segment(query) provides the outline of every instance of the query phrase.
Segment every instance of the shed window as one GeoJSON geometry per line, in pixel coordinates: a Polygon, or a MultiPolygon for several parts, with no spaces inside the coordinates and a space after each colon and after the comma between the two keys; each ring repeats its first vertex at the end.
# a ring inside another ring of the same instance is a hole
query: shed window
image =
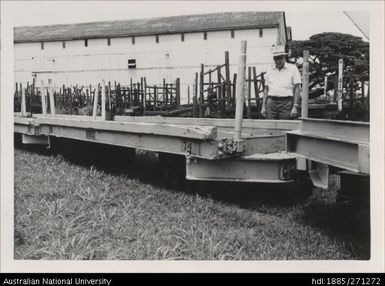
{"type": "Polygon", "coordinates": [[[136,67],[136,59],[129,59],[128,62],[128,69],[135,69],[136,67]]]}
{"type": "Polygon", "coordinates": [[[132,37],[132,45],[135,45],[135,37],[132,37]]]}
{"type": "Polygon", "coordinates": [[[185,39],[185,34],[183,32],[181,35],[181,41],[183,42],[185,39]]]}
{"type": "Polygon", "coordinates": [[[231,38],[234,38],[235,36],[235,31],[233,30],[231,30],[231,38]]]}
{"type": "Polygon", "coordinates": [[[85,47],[88,47],[88,40],[86,39],[85,38],[84,43],[85,47]]]}
{"type": "Polygon", "coordinates": [[[259,36],[260,38],[263,37],[263,30],[261,27],[259,30],[259,36]]]}
{"type": "Polygon", "coordinates": [[[44,50],[44,42],[41,42],[41,50],[44,50]]]}
{"type": "Polygon", "coordinates": [[[207,32],[204,32],[203,36],[205,41],[206,39],[207,41],[207,32]]]}
{"type": "Polygon", "coordinates": [[[159,43],[159,35],[154,36],[156,37],[156,43],[159,43]]]}
{"type": "Polygon", "coordinates": [[[67,48],[66,47],[66,42],[64,41],[63,40],[62,45],[63,49],[67,48]]]}
{"type": "Polygon", "coordinates": [[[107,45],[110,46],[111,44],[111,39],[109,37],[107,40],[107,45]]]}

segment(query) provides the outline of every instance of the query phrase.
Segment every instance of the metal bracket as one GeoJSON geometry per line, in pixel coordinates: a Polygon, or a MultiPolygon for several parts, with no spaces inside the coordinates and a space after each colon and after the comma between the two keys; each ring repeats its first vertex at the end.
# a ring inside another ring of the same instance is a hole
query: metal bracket
{"type": "Polygon", "coordinates": [[[326,190],[328,189],[329,181],[329,166],[325,164],[316,162],[312,162],[313,169],[309,170],[309,174],[313,184],[316,187],[326,190]]]}
{"type": "Polygon", "coordinates": [[[22,143],[25,144],[32,144],[45,145],[49,145],[49,141],[48,136],[41,135],[39,136],[33,136],[25,134],[22,134],[22,143]]]}
{"type": "Polygon", "coordinates": [[[245,145],[243,141],[244,140],[238,140],[225,138],[218,142],[218,154],[220,155],[224,154],[229,155],[233,155],[237,153],[243,153],[245,150],[245,145]]]}

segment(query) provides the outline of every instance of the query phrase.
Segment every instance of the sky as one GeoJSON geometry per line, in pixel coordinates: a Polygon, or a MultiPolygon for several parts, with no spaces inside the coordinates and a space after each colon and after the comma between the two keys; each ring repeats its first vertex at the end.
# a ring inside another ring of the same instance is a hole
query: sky
{"type": "Polygon", "coordinates": [[[363,19],[370,17],[367,8],[367,2],[353,1],[332,2],[324,1],[11,1],[2,1],[2,5],[6,5],[8,15],[13,21],[13,26],[44,25],[74,23],[124,19],[143,18],[165,16],[223,12],[238,11],[285,11],[287,25],[292,27],[293,40],[306,40],[312,35],[323,32],[337,32],[346,33],[361,37],[366,40],[365,36],[343,12],[348,7],[363,19]]]}

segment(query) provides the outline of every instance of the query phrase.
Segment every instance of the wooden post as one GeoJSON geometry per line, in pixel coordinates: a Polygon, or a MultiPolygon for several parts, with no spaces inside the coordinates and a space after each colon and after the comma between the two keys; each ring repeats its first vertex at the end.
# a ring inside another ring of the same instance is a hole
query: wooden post
{"type": "MultiPolygon", "coordinates": [[[[18,100],[19,96],[21,96],[22,95],[20,94],[19,94],[18,85],[17,81],[15,84],[15,88],[14,99],[17,98],[16,99],[18,100]]],[[[15,111],[17,110],[15,105],[14,107],[14,111],[15,111]]],[[[14,104],[16,103],[16,102],[18,102],[14,100],[14,104]]],[[[20,100],[22,98],[20,97],[20,100]]],[[[21,105],[20,105],[20,109],[21,107],[21,105]]],[[[21,104],[21,101],[21,100],[20,101],[21,104]]]]}
{"type": "Polygon", "coordinates": [[[68,91],[69,103],[70,107],[69,112],[70,115],[72,115],[73,104],[72,99],[72,94],[70,86],[67,90],[68,91]]]}
{"type": "Polygon", "coordinates": [[[217,98],[219,105],[221,114],[222,113],[224,112],[223,108],[222,91],[223,88],[222,87],[221,75],[220,66],[217,66],[217,98]]]}
{"type": "Polygon", "coordinates": [[[204,66],[205,65],[201,64],[200,82],[199,89],[199,113],[198,117],[202,117],[203,115],[203,104],[204,98],[203,94],[204,84],[204,66]]]}
{"type": "MultiPolygon", "coordinates": [[[[231,87],[230,73],[229,62],[229,52],[227,51],[225,51],[225,68],[226,86],[226,110],[229,111],[230,111],[231,105],[231,100],[232,96],[231,87]]],[[[235,85],[235,81],[233,84],[235,85]]]]}
{"type": "Polygon", "coordinates": [[[105,81],[104,79],[102,80],[101,93],[102,93],[101,96],[102,103],[101,106],[101,115],[103,120],[107,119],[106,118],[106,90],[105,81]]]}
{"type": "Polygon", "coordinates": [[[198,86],[198,74],[196,71],[195,76],[195,78],[193,88],[193,117],[197,117],[197,102],[198,86]]]}
{"type": "Polygon", "coordinates": [[[251,73],[251,67],[248,67],[248,83],[246,95],[246,108],[247,118],[251,118],[250,102],[251,94],[251,80],[252,82],[251,73]]]}
{"type": "Polygon", "coordinates": [[[22,85],[20,82],[21,98],[21,114],[24,118],[26,115],[26,89],[24,89],[23,90],[22,85]]]}
{"type": "Polygon", "coordinates": [[[31,118],[33,113],[32,109],[34,97],[35,82],[35,78],[34,76],[31,88],[30,103],[30,112],[31,118]]]}
{"type": "MultiPolygon", "coordinates": [[[[256,72],[256,67],[253,67],[253,75],[254,89],[256,104],[257,115],[258,113],[259,115],[260,110],[259,109],[259,95],[258,82],[256,72]]],[[[261,81],[263,75],[261,73],[261,81]]]]}
{"type": "Polygon", "coordinates": [[[99,87],[96,87],[95,92],[94,90],[93,105],[93,119],[96,119],[97,113],[98,97],[99,91],[99,87]]]}
{"type": "Polygon", "coordinates": [[[187,104],[190,104],[190,87],[188,84],[187,93],[187,104]]]}
{"type": "Polygon", "coordinates": [[[238,70],[239,79],[236,86],[236,103],[235,124],[234,128],[235,134],[235,141],[241,141],[242,124],[243,114],[243,110],[245,98],[244,98],[246,78],[246,61],[247,41],[241,41],[241,45],[238,70]]]}
{"type": "Polygon", "coordinates": [[[110,113],[112,108],[111,95],[111,83],[109,80],[108,85],[108,99],[109,111],[110,113]]]}
{"type": "Polygon", "coordinates": [[[144,99],[143,84],[143,77],[141,77],[140,86],[140,105],[143,106],[144,99]]]}
{"type": "Polygon", "coordinates": [[[177,78],[176,81],[176,107],[179,107],[180,105],[180,78],[177,78]]]}
{"type": "Polygon", "coordinates": [[[45,117],[46,115],[46,106],[47,108],[46,102],[47,90],[43,85],[41,92],[42,109],[42,113],[45,117]]]}
{"type": "Polygon", "coordinates": [[[309,52],[310,51],[306,50],[303,53],[303,60],[302,89],[302,100],[301,117],[303,118],[307,118],[308,116],[308,105],[309,85],[309,63],[308,59],[309,57],[309,52]]]}
{"type": "MultiPolygon", "coordinates": [[[[237,75],[238,74],[234,73],[233,78],[233,92],[232,90],[233,97],[236,97],[236,89],[237,79],[237,75]]],[[[232,97],[230,100],[230,102],[228,107],[228,111],[232,110],[232,106],[233,107],[235,102],[234,101],[232,97]]]]}
{"type": "Polygon", "coordinates": [[[146,77],[143,78],[144,89],[144,93],[143,108],[143,115],[145,115],[146,107],[147,88],[146,77]]]}
{"type": "Polygon", "coordinates": [[[56,114],[55,107],[54,95],[53,92],[52,83],[49,83],[49,89],[50,105],[50,109],[51,115],[55,115],[56,114]]]}
{"type": "Polygon", "coordinates": [[[212,80],[212,72],[210,68],[208,72],[209,77],[209,81],[207,82],[211,85],[208,86],[211,86],[212,80]]]}
{"type": "MultiPolygon", "coordinates": [[[[163,101],[167,107],[168,104],[168,89],[167,87],[165,78],[163,78],[163,85],[162,89],[163,101]]],[[[170,97],[170,102],[172,103],[173,98],[172,97],[172,93],[170,97]]]]}
{"type": "Polygon", "coordinates": [[[158,98],[157,92],[157,88],[155,84],[154,86],[154,105],[153,109],[155,112],[157,105],[157,96],[158,98]]]}

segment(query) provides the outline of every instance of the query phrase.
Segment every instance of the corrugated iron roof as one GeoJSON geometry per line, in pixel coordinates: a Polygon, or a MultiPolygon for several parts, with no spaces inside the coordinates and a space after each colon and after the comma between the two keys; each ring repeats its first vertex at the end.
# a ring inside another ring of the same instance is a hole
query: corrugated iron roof
{"type": "Polygon", "coordinates": [[[150,35],[159,34],[166,34],[190,32],[213,31],[235,29],[243,29],[261,27],[270,27],[277,26],[282,20],[283,12],[230,12],[226,13],[220,13],[163,17],[140,19],[111,21],[55,25],[15,27],[14,32],[14,43],[31,42],[51,41],[74,40],[83,39],[150,35]]]}

